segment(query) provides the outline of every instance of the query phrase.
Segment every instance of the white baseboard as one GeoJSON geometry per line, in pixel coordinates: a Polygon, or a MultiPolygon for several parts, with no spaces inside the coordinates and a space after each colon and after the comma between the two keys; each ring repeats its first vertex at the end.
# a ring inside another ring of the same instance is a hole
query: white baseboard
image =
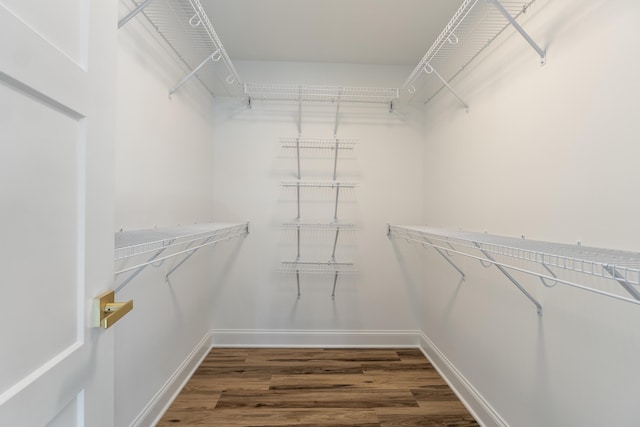
{"type": "Polygon", "coordinates": [[[181,364],[131,424],[130,427],[140,427],[155,426],[160,420],[162,416],[201,363],[210,351],[211,347],[211,330],[203,338],[181,364]]]}
{"type": "Polygon", "coordinates": [[[219,329],[212,331],[212,347],[353,347],[418,347],[421,331],[408,330],[392,331],[383,331],[369,330],[365,331],[311,330],[234,330],[219,329]]]}
{"type": "Polygon", "coordinates": [[[485,427],[509,427],[506,422],[462,374],[424,333],[420,332],[419,347],[432,364],[471,413],[480,424],[485,427]]]}

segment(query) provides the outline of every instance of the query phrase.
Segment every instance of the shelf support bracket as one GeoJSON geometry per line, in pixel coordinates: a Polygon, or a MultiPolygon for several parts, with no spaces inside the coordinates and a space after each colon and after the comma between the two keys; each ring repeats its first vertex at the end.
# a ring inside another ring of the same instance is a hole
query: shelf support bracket
{"type": "Polygon", "coordinates": [[[427,63],[423,69],[426,74],[435,74],[438,78],[447,88],[458,100],[468,111],[469,107],[468,104],[462,99],[448,82],[428,63],[427,63]]]}
{"type": "Polygon", "coordinates": [[[177,91],[177,90],[189,80],[209,61],[218,61],[221,57],[220,51],[216,50],[213,54],[209,56],[196,67],[189,73],[177,84],[168,91],[170,95],[177,91]]]}
{"type": "Polygon", "coordinates": [[[153,261],[161,255],[167,248],[162,248],[155,253],[145,264],[139,267],[122,282],[120,284],[113,292],[119,292],[123,288],[139,274],[153,261]]]}
{"type": "Polygon", "coordinates": [[[435,246],[430,240],[425,237],[423,237],[428,244],[434,249],[461,275],[463,280],[465,280],[466,276],[464,272],[451,260],[449,256],[446,255],[443,251],[436,247],[435,246]]]}
{"type": "Polygon", "coordinates": [[[540,57],[541,66],[546,63],[546,53],[528,34],[520,25],[509,13],[500,2],[499,0],[487,0],[495,6],[498,10],[509,22],[521,35],[527,42],[538,54],[540,57]]]}
{"type": "Polygon", "coordinates": [[[134,9],[127,14],[126,16],[119,20],[118,25],[118,30],[139,13],[143,11],[145,7],[149,5],[153,0],[145,0],[144,2],[139,5],[134,9]]]}
{"type": "Polygon", "coordinates": [[[299,270],[296,270],[296,274],[297,290],[297,297],[299,300],[301,296],[300,285],[300,274],[299,270]]]}
{"type": "Polygon", "coordinates": [[[498,264],[495,260],[486,250],[482,249],[482,246],[477,242],[473,242],[474,244],[484,256],[494,264],[500,271],[506,277],[536,306],[538,316],[542,317],[543,313],[543,309],[540,303],[523,287],[519,283],[513,276],[506,271],[504,267],[498,264]]]}
{"type": "Polygon", "coordinates": [[[202,247],[206,245],[212,240],[214,236],[210,236],[204,241],[202,243],[199,247],[194,249],[190,252],[177,264],[165,275],[165,281],[168,281],[171,274],[179,268],[192,256],[202,247]]]}
{"type": "Polygon", "coordinates": [[[331,297],[333,300],[335,297],[335,292],[337,283],[338,275],[339,273],[337,269],[335,272],[335,273],[333,285],[331,297]]]}
{"type": "Polygon", "coordinates": [[[626,290],[637,300],[640,300],[640,293],[633,285],[628,282],[625,278],[614,266],[610,265],[606,265],[602,267],[626,290]]]}

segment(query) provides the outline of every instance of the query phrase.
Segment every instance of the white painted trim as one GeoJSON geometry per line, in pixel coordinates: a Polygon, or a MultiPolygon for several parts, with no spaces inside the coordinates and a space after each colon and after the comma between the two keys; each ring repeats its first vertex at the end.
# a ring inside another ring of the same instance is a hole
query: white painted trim
{"type": "Polygon", "coordinates": [[[348,347],[418,347],[421,332],[416,330],[364,330],[360,331],[354,330],[255,330],[233,329],[219,329],[212,331],[211,347],[348,347]]]}
{"type": "Polygon", "coordinates": [[[209,331],[196,346],[151,400],[130,425],[130,427],[143,427],[156,425],[187,382],[208,354],[211,348],[211,339],[212,331],[209,331]]]}
{"type": "Polygon", "coordinates": [[[507,423],[490,404],[486,401],[482,395],[423,332],[420,332],[419,343],[419,347],[428,359],[469,411],[480,424],[485,427],[508,427],[507,423]]]}

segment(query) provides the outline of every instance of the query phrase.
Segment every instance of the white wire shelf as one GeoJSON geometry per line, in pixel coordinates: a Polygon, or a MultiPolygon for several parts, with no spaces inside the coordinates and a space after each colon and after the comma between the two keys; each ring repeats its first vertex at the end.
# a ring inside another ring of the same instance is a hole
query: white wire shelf
{"type": "Polygon", "coordinates": [[[420,61],[401,87],[400,93],[403,100],[424,103],[428,102],[443,89],[449,88],[460,101],[467,106],[461,98],[448,85],[483,51],[504,31],[512,24],[541,56],[541,63],[545,62],[545,54],[518,25],[516,21],[536,0],[506,1],[486,0],[465,0],[453,17],[420,61]],[[511,21],[504,14],[509,14],[511,21]]]}
{"type": "Polygon", "coordinates": [[[116,266],[115,276],[133,271],[128,278],[121,282],[116,291],[120,290],[148,265],[155,264],[180,255],[185,255],[182,260],[167,273],[167,277],[194,253],[199,249],[208,246],[213,246],[221,242],[246,235],[249,233],[248,223],[209,223],[184,226],[115,232],[115,249],[114,258],[116,266]]]}
{"type": "Polygon", "coordinates": [[[328,150],[332,151],[337,150],[345,150],[352,151],[359,140],[354,139],[326,138],[298,137],[300,138],[281,138],[282,148],[286,150],[328,150]]]}
{"type": "Polygon", "coordinates": [[[540,277],[545,285],[560,283],[624,301],[640,304],[640,253],[538,241],[514,238],[481,233],[447,230],[428,227],[390,225],[388,229],[389,236],[435,248],[442,255],[459,254],[506,268],[511,269],[540,277]],[[554,273],[553,268],[611,280],[618,283],[623,294],[606,291],[560,278],[554,273]],[[535,263],[541,265],[546,271],[542,273],[511,264],[507,261],[497,261],[486,254],[535,263]]]}
{"type": "Polygon", "coordinates": [[[357,188],[359,184],[354,182],[334,181],[326,181],[304,180],[295,180],[293,181],[286,181],[282,182],[282,186],[286,188],[327,188],[331,189],[342,188],[357,188]]]}
{"type": "Polygon", "coordinates": [[[311,261],[307,262],[303,261],[283,261],[280,271],[283,273],[292,274],[335,274],[337,273],[341,275],[357,274],[358,272],[353,263],[347,262],[319,262],[311,261]]]}
{"type": "MultiPolygon", "coordinates": [[[[132,0],[132,4],[136,7],[144,6],[140,13],[147,19],[178,57],[213,96],[224,96],[239,97],[243,96],[243,84],[224,47],[214,29],[199,0],[156,0],[150,1],[132,0]]],[[[192,76],[191,72],[170,89],[170,93],[174,92],[192,76]]]]}
{"type": "Polygon", "coordinates": [[[332,86],[318,85],[269,84],[253,83],[245,83],[244,88],[244,93],[253,100],[303,101],[360,103],[389,104],[399,98],[399,88],[363,87],[332,86]]]}
{"type": "Polygon", "coordinates": [[[359,230],[359,226],[355,224],[327,223],[310,223],[292,222],[282,223],[282,230],[295,230],[324,231],[328,231],[335,232],[336,230],[345,231],[355,231],[359,230]]]}

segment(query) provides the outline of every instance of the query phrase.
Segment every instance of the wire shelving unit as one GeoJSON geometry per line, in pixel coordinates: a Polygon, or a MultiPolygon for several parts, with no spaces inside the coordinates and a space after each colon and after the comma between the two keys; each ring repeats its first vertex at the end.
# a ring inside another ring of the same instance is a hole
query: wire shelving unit
{"type": "Polygon", "coordinates": [[[249,223],[210,223],[184,226],[115,232],[115,251],[114,256],[116,277],[125,273],[129,273],[128,277],[119,283],[115,291],[119,291],[145,269],[148,265],[158,265],[167,259],[181,257],[166,275],[166,279],[198,250],[204,247],[213,246],[224,241],[245,236],[249,233],[249,223]]]}
{"type": "Polygon", "coordinates": [[[435,249],[453,267],[464,277],[464,272],[452,261],[451,256],[456,254],[477,259],[487,266],[494,265],[536,305],[540,315],[543,307],[505,270],[514,270],[539,277],[545,286],[552,287],[559,283],[633,304],[640,304],[640,253],[538,241],[480,233],[448,230],[428,227],[390,225],[387,230],[389,237],[401,239],[435,249]],[[614,289],[602,289],[592,284],[580,283],[559,277],[557,270],[562,270],[610,280],[618,284],[614,289]],[[537,270],[509,260],[516,260],[539,265],[537,270]]]}
{"type": "Polygon", "coordinates": [[[273,84],[251,83],[245,83],[244,88],[244,93],[253,100],[299,101],[324,102],[369,103],[372,104],[389,104],[398,99],[400,94],[398,88],[364,87],[313,85],[273,84]]]}
{"type": "Polygon", "coordinates": [[[426,103],[443,90],[448,90],[468,109],[467,104],[451,85],[452,81],[483,51],[502,33],[510,27],[518,31],[540,57],[541,65],[546,62],[546,54],[516,21],[528,10],[535,0],[518,1],[504,0],[465,0],[461,6],[420,61],[401,87],[401,98],[410,102],[426,103]]]}
{"type": "Polygon", "coordinates": [[[242,97],[244,86],[229,56],[199,0],[131,0],[134,7],[131,13],[121,19],[118,26],[121,27],[137,14],[141,14],[156,30],[160,36],[176,54],[180,61],[184,63],[190,71],[168,91],[172,94],[194,77],[201,81],[205,88],[214,96],[242,97]]]}

